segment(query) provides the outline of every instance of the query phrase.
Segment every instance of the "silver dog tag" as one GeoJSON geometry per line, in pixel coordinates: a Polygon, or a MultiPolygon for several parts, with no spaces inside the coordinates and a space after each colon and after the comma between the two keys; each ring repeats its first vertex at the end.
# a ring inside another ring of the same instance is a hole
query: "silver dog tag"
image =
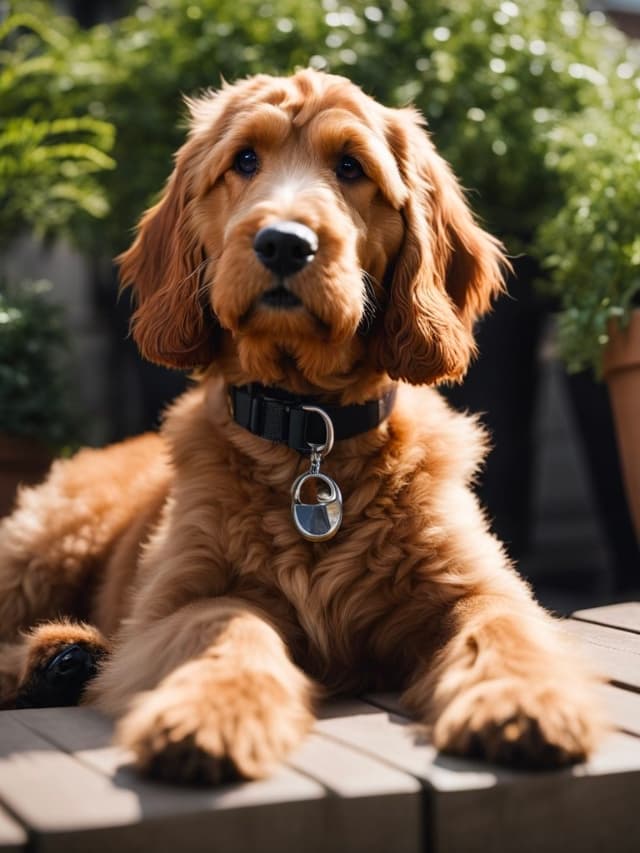
{"type": "Polygon", "coordinates": [[[308,472],[299,476],[292,485],[292,500],[291,507],[294,524],[303,537],[311,541],[324,541],[330,539],[337,533],[342,521],[342,495],[336,482],[331,478],[320,471],[321,460],[332,450],[334,437],[332,419],[321,409],[305,405],[304,410],[316,412],[323,418],[326,430],[326,439],[323,445],[310,444],[311,449],[310,468],[308,472]],[[314,502],[305,501],[303,490],[313,492],[314,502]]]}
{"type": "Polygon", "coordinates": [[[342,521],[342,496],[338,485],[329,477],[321,473],[315,473],[311,471],[297,478],[292,487],[292,512],[295,525],[298,531],[307,539],[313,541],[323,541],[331,538],[337,533],[342,521]],[[316,495],[317,503],[305,503],[302,499],[302,488],[312,480],[316,480],[316,495]]]}

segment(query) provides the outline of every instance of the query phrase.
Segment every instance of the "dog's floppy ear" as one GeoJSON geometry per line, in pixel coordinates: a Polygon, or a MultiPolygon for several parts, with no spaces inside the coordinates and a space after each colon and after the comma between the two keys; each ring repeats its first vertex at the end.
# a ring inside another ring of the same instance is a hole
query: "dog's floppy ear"
{"type": "Polygon", "coordinates": [[[131,248],[118,257],[122,286],[132,286],[136,308],[131,321],[132,334],[143,356],[153,362],[174,368],[194,368],[207,365],[213,358],[217,325],[209,303],[205,284],[207,268],[205,251],[193,229],[190,217],[193,189],[193,176],[189,173],[197,154],[196,143],[192,138],[177,153],[175,168],[158,203],[145,212],[139,224],[137,236],[131,248]]]}
{"type": "Polygon", "coordinates": [[[456,179],[448,165],[437,153],[422,125],[422,118],[412,109],[389,111],[388,138],[409,192],[403,211],[405,222],[405,238],[400,254],[395,263],[377,353],[378,364],[392,376],[417,384],[462,379],[475,352],[473,329],[474,320],[489,308],[493,297],[503,289],[503,269],[507,264],[500,244],[476,224],[456,179]]]}

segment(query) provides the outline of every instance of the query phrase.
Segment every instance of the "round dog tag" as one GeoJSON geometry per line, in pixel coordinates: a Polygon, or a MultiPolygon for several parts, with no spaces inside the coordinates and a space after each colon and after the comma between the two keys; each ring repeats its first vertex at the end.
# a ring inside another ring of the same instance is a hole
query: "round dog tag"
{"type": "Polygon", "coordinates": [[[292,485],[292,513],[294,522],[297,529],[306,539],[313,541],[322,541],[330,539],[337,533],[342,521],[342,496],[338,485],[329,477],[321,473],[308,472],[298,477],[292,485]],[[306,491],[315,489],[315,503],[304,502],[302,493],[304,487],[306,491]]]}

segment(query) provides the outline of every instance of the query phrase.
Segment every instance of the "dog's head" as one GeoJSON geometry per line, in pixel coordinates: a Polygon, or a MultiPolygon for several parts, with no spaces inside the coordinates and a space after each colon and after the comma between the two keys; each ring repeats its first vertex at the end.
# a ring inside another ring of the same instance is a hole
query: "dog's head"
{"type": "Polygon", "coordinates": [[[133,319],[133,334],[145,358],[179,369],[224,364],[236,380],[332,389],[344,388],[354,373],[384,374],[418,384],[462,377],[474,352],[472,325],[502,286],[500,245],[475,223],[455,178],[435,150],[416,110],[383,108],[346,79],[304,69],[288,79],[260,75],[188,102],[192,123],[188,140],[176,155],[175,167],[161,200],[143,216],[135,243],[120,259],[122,283],[133,286],[137,307],[133,319]]]}

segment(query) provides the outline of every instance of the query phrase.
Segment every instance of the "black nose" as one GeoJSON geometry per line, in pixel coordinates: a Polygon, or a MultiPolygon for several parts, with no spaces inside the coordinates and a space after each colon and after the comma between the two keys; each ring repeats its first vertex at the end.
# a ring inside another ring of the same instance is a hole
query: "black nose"
{"type": "Polygon", "coordinates": [[[318,238],[314,231],[299,222],[291,221],[281,221],[261,229],[257,234],[254,240],[253,247],[256,254],[263,265],[273,272],[281,276],[289,276],[299,271],[312,260],[318,248],[318,238]]]}

